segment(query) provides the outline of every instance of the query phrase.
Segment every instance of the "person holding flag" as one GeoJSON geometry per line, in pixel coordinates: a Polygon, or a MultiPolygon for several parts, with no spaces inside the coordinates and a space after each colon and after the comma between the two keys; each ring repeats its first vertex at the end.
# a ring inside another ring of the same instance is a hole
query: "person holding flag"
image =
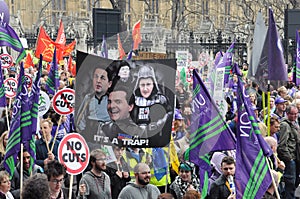
{"type": "Polygon", "coordinates": [[[53,124],[50,119],[46,119],[42,121],[41,122],[42,138],[35,141],[36,149],[36,164],[37,164],[43,168],[44,168],[47,163],[55,159],[57,160],[58,158],[57,156],[58,152],[58,148],[59,142],[56,140],[51,136],[51,132],[53,125],[53,124]],[[51,149],[50,147],[54,148],[53,149],[53,151],[49,149],[51,149]],[[51,146],[54,145],[54,147],[51,146]]]}

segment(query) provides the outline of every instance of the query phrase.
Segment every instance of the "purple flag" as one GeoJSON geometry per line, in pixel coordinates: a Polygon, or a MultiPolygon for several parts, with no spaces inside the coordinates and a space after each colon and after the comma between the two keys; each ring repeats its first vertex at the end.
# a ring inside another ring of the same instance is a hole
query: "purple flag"
{"type": "Polygon", "coordinates": [[[253,48],[251,56],[250,63],[248,71],[247,78],[253,80],[255,79],[255,75],[259,64],[261,55],[263,50],[263,45],[262,45],[265,41],[267,33],[267,28],[265,24],[263,16],[261,12],[258,12],[256,19],[254,32],[253,41],[253,48]]]}
{"type": "Polygon", "coordinates": [[[127,60],[131,60],[132,58],[133,50],[132,50],[128,53],[127,60]]]}
{"type": "Polygon", "coordinates": [[[233,42],[230,46],[226,52],[226,53],[223,54],[223,57],[221,57],[217,65],[217,68],[225,68],[224,79],[224,86],[228,83],[229,79],[230,71],[233,64],[232,62],[232,58],[235,42],[233,42]]]}
{"type": "Polygon", "coordinates": [[[268,40],[269,44],[268,59],[268,66],[269,80],[273,80],[288,81],[287,74],[287,68],[285,64],[283,53],[283,47],[279,36],[274,18],[272,9],[270,7],[269,9],[269,19],[268,40]]]}
{"type": "Polygon", "coordinates": [[[295,59],[296,65],[294,71],[294,78],[293,80],[297,86],[300,85],[300,43],[299,32],[300,31],[296,30],[296,55],[295,59]]]}
{"type": "Polygon", "coordinates": [[[31,92],[29,96],[30,101],[31,121],[32,119],[31,131],[31,135],[29,134],[25,136],[22,133],[22,142],[26,148],[30,155],[30,166],[29,173],[33,167],[34,163],[35,158],[36,160],[35,147],[35,141],[34,137],[38,127],[37,118],[38,120],[38,113],[40,90],[40,78],[42,70],[42,64],[43,58],[41,54],[40,56],[38,72],[35,78],[34,84],[32,86],[31,92]]]}
{"type": "Polygon", "coordinates": [[[30,102],[29,101],[27,87],[25,78],[24,73],[23,62],[21,62],[19,79],[18,84],[17,95],[14,103],[11,123],[8,142],[7,144],[5,157],[4,158],[4,166],[7,171],[12,177],[14,172],[15,166],[17,162],[17,155],[20,150],[20,143],[23,141],[20,139],[25,139],[31,135],[31,115],[29,107],[30,102]]]}
{"type": "Polygon", "coordinates": [[[259,199],[264,195],[270,184],[272,180],[271,175],[268,168],[267,161],[265,156],[270,156],[272,153],[272,151],[261,135],[253,110],[251,109],[251,105],[249,97],[247,93],[240,77],[238,81],[237,96],[238,117],[237,126],[237,134],[236,165],[235,180],[237,191],[237,198],[245,198],[250,199],[254,198],[259,199]]]}
{"type": "Polygon", "coordinates": [[[285,84],[288,80],[287,73],[287,68],[284,61],[283,52],[283,48],[278,33],[272,10],[273,9],[269,8],[269,25],[266,38],[264,44],[262,52],[260,56],[260,59],[255,76],[255,80],[259,85],[261,90],[266,92],[268,88],[268,80],[275,90],[276,89],[281,86],[285,84]]]}
{"type": "Polygon", "coordinates": [[[220,114],[213,100],[209,94],[209,93],[195,69],[193,72],[193,96],[192,109],[190,142],[190,146],[185,155],[185,159],[190,161],[194,163],[200,167],[200,179],[202,196],[204,199],[207,194],[208,188],[208,178],[211,173],[211,167],[209,159],[209,153],[214,151],[218,151],[235,149],[236,145],[234,136],[232,132],[223,118],[220,114]]]}
{"type": "Polygon", "coordinates": [[[4,80],[1,67],[1,60],[0,63],[0,107],[5,107],[6,105],[5,89],[4,88],[4,80]]]}
{"type": "Polygon", "coordinates": [[[56,50],[55,48],[53,55],[53,59],[52,59],[50,71],[48,77],[46,81],[46,87],[48,94],[50,94],[54,95],[57,90],[58,90],[59,86],[59,81],[58,66],[56,56],[56,50]]]}
{"type": "Polygon", "coordinates": [[[108,58],[108,52],[106,39],[104,35],[103,34],[103,38],[101,48],[101,53],[100,57],[107,58],[108,58]]]}
{"type": "Polygon", "coordinates": [[[16,61],[17,64],[25,57],[26,53],[18,36],[14,30],[13,29],[9,24],[7,24],[4,26],[0,25],[0,46],[8,46],[20,53],[19,56],[16,61]]]}

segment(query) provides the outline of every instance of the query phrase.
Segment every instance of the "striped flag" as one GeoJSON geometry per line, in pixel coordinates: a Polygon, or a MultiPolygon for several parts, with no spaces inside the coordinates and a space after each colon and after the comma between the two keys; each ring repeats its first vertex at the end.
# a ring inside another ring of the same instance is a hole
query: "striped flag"
{"type": "Polygon", "coordinates": [[[39,68],[33,86],[32,84],[32,89],[30,95],[29,93],[30,104],[31,118],[32,122],[31,129],[31,135],[29,134],[25,136],[25,134],[22,134],[22,142],[29,153],[31,157],[30,158],[30,165],[29,173],[30,173],[33,167],[34,163],[34,161],[36,158],[35,140],[34,137],[36,132],[38,128],[38,109],[39,105],[40,87],[40,79],[42,71],[42,63],[43,59],[42,55],[40,55],[39,64],[39,68]]]}
{"type": "Polygon", "coordinates": [[[251,103],[248,95],[240,77],[239,76],[237,91],[237,104],[238,110],[237,133],[236,165],[235,180],[237,191],[237,198],[258,199],[262,198],[269,186],[272,180],[271,175],[268,168],[267,161],[265,156],[270,156],[272,153],[272,151],[268,145],[264,140],[261,134],[256,120],[254,114],[253,110],[251,108],[251,103]]]}
{"type": "Polygon", "coordinates": [[[19,38],[17,34],[12,27],[8,24],[5,25],[7,26],[0,26],[0,46],[6,46],[10,47],[16,51],[20,53],[16,61],[16,65],[17,64],[26,56],[26,53],[19,38]]]}
{"type": "Polygon", "coordinates": [[[192,119],[191,123],[190,146],[185,154],[185,159],[189,160],[199,166],[200,170],[200,185],[203,199],[207,196],[208,192],[209,184],[208,179],[211,174],[211,166],[209,158],[210,158],[209,153],[215,151],[230,150],[235,149],[236,146],[235,139],[232,132],[229,127],[220,114],[214,101],[209,94],[198,73],[194,69],[193,74],[193,111],[191,119],[192,119]]]}
{"type": "Polygon", "coordinates": [[[59,86],[59,81],[58,66],[56,56],[56,49],[54,49],[53,57],[50,69],[47,80],[46,81],[46,89],[48,93],[54,95],[57,90],[58,90],[59,86]]]}
{"type": "Polygon", "coordinates": [[[5,91],[4,84],[4,80],[1,67],[1,60],[0,62],[0,107],[5,107],[6,105],[6,100],[5,91]]]}
{"type": "Polygon", "coordinates": [[[10,129],[8,141],[6,149],[6,153],[4,159],[4,166],[7,172],[9,172],[10,176],[14,176],[13,175],[17,162],[17,155],[20,150],[20,144],[23,138],[31,135],[31,124],[32,126],[30,107],[29,108],[30,103],[29,101],[27,87],[24,72],[23,62],[21,62],[19,79],[17,91],[17,95],[15,100],[13,108],[13,112],[10,129]]]}

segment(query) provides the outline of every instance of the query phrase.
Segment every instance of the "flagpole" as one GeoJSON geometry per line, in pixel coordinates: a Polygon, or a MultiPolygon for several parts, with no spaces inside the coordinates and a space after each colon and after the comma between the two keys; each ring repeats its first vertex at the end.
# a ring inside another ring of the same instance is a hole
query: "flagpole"
{"type": "Polygon", "coordinates": [[[63,115],[60,115],[60,117],[56,131],[53,141],[51,148],[51,151],[50,152],[52,153],[54,146],[57,135],[58,134],[59,128],[61,124],[61,122],[63,115]]]}
{"type": "MultiPolygon", "coordinates": [[[[23,151],[24,147],[22,142],[21,144],[20,158],[19,162],[20,160],[20,190],[24,189],[23,188],[23,151]]],[[[22,199],[22,194],[20,194],[20,199],[22,199]]]]}
{"type": "MultiPolygon", "coordinates": [[[[167,193],[168,181],[168,177],[170,174],[170,168],[169,170],[170,165],[168,163],[166,175],[166,180],[165,193],[167,193]]],[[[170,144],[169,142],[168,151],[168,161],[170,164],[170,144]]]]}
{"type": "Polygon", "coordinates": [[[10,130],[9,116],[8,108],[9,107],[5,106],[6,112],[6,117],[8,130],[10,130]]]}
{"type": "Polygon", "coordinates": [[[268,169],[271,175],[272,181],[273,187],[274,185],[275,192],[277,199],[280,199],[280,194],[279,196],[278,188],[274,179],[273,175],[271,171],[270,165],[268,159],[268,157],[266,157],[266,161],[268,166],[268,169]]]}
{"type": "Polygon", "coordinates": [[[268,99],[267,103],[268,101],[267,105],[268,109],[267,114],[267,135],[270,136],[270,80],[268,80],[268,86],[267,90],[268,96],[267,101],[268,99]]]}
{"type": "Polygon", "coordinates": [[[69,199],[72,199],[72,191],[73,181],[74,177],[72,173],[70,176],[70,183],[69,187],[70,185],[69,190],[69,199]]]}

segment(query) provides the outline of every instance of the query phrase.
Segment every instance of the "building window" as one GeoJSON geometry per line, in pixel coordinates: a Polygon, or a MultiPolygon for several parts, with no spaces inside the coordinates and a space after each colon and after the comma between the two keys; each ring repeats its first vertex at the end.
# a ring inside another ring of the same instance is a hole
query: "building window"
{"type": "Polygon", "coordinates": [[[203,0],[202,3],[202,15],[208,15],[209,13],[209,1],[207,0],[203,0]]]}

